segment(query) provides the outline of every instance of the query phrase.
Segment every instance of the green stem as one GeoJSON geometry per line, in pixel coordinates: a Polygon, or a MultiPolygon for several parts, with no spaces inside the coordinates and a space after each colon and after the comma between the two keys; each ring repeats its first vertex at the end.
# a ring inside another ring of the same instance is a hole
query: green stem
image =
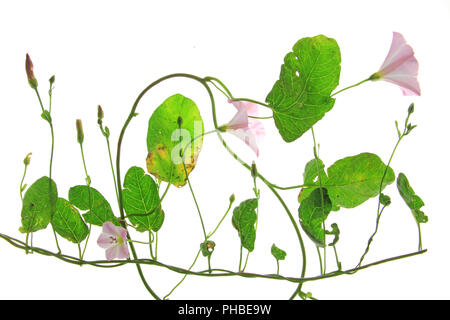
{"type": "Polygon", "coordinates": [[[320,274],[322,275],[324,274],[322,260],[321,254],[320,250],[318,246],[316,246],[317,251],[320,263],[320,274]]]}
{"type": "Polygon", "coordinates": [[[205,81],[210,82],[220,91],[229,99],[233,100],[234,101],[245,101],[254,103],[271,109],[271,107],[267,104],[256,100],[245,98],[236,98],[231,94],[230,90],[226,87],[224,83],[218,79],[214,77],[209,77],[209,76],[204,78],[205,81]],[[214,81],[218,83],[226,92],[225,94],[220,88],[219,88],[214,84],[214,81]]]}
{"type": "Polygon", "coordinates": [[[108,137],[104,137],[106,138],[108,153],[110,164],[111,169],[114,183],[115,190],[117,201],[119,201],[118,190],[117,184],[116,181],[116,177],[115,175],[113,163],[111,154],[109,138],[108,137]]]}
{"type": "Polygon", "coordinates": [[[332,97],[338,94],[339,93],[340,93],[351,88],[353,88],[362,84],[372,79],[368,78],[355,84],[344,88],[330,95],[332,96],[332,97]]]}
{"type": "MultiPolygon", "coordinates": [[[[383,174],[382,178],[380,182],[378,202],[377,209],[377,215],[375,231],[369,239],[365,251],[361,257],[359,262],[357,266],[358,267],[361,265],[365,257],[369,251],[371,243],[372,243],[373,239],[377,232],[379,226],[379,222],[381,217],[382,211],[384,210],[384,206],[382,210],[381,207],[381,193],[383,189],[383,187],[384,181],[393,158],[396,151],[399,145],[403,138],[407,133],[407,124],[410,116],[409,112],[408,115],[405,121],[405,127],[403,133],[399,135],[398,139],[392,152],[383,174]]],[[[397,129],[398,131],[398,126],[397,129]]]]}
{"type": "MultiPolygon", "coordinates": [[[[89,208],[91,211],[92,207],[91,190],[90,188],[91,180],[89,175],[87,171],[86,163],[84,153],[83,147],[83,143],[80,143],[79,142],[82,159],[84,169],[86,178],[85,178],[88,189],[88,194],[89,208]]],[[[85,245],[83,250],[82,257],[83,259],[90,237],[90,236],[92,224],[89,224],[89,231],[88,236],[85,242],[85,245]]]]}
{"type": "MultiPolygon", "coordinates": [[[[297,225],[296,221],[284,201],[275,189],[276,187],[261,175],[259,171],[257,173],[257,177],[263,181],[266,185],[272,192],[281,204],[285,210],[291,223],[294,228],[300,245],[302,257],[301,277],[304,277],[306,272],[306,252],[303,240],[299,229],[297,225]]],[[[251,172],[251,166],[246,163],[236,154],[230,149],[224,140],[220,132],[216,131],[217,134],[225,149],[229,152],[232,157],[248,170],[251,172]]],[[[212,114],[215,128],[218,129],[218,124],[216,116],[215,106],[213,106],[212,114]]],[[[295,292],[291,295],[290,299],[292,299],[301,291],[302,283],[300,283],[297,288],[295,292]]]]}
{"type": "MultiPolygon", "coordinates": [[[[49,183],[51,183],[52,177],[52,168],[54,149],[54,131],[51,117],[49,118],[47,122],[49,123],[51,135],[51,149],[49,165],[49,183]]],[[[37,88],[37,86],[34,90],[37,96],[41,109],[42,113],[46,112],[45,111],[39,92],[37,88]]],[[[55,239],[55,242],[59,253],[61,253],[61,249],[60,249],[55,229],[54,228],[52,224],[52,228],[55,239]]],[[[50,115],[50,110],[49,113],[50,115]]]]}
{"type": "Polygon", "coordinates": [[[422,241],[421,230],[420,223],[417,222],[418,230],[418,236],[419,240],[418,251],[422,251],[422,241]]]}
{"type": "MultiPolygon", "coordinates": [[[[96,260],[98,261],[87,261],[74,257],[58,253],[54,253],[37,247],[32,247],[32,250],[37,253],[46,256],[51,256],[65,262],[77,265],[89,265],[102,268],[113,268],[122,266],[126,264],[143,264],[156,266],[165,268],[172,271],[182,274],[193,275],[205,277],[219,277],[238,276],[248,278],[259,278],[288,281],[294,283],[302,283],[330,278],[353,273],[375,266],[390,262],[415,256],[423,254],[427,252],[427,250],[405,254],[381,260],[356,268],[349,269],[345,271],[339,271],[333,272],[319,276],[311,277],[305,277],[299,278],[283,276],[272,274],[241,273],[223,269],[213,269],[211,274],[206,270],[196,272],[165,264],[149,259],[124,260],[120,261],[96,260]]],[[[0,237],[15,247],[24,250],[28,249],[25,243],[19,240],[0,233],[0,237]]]]}
{"type": "Polygon", "coordinates": [[[24,167],[24,171],[20,184],[20,197],[23,202],[23,183],[26,175],[27,169],[28,164],[27,166],[25,163],[24,167]]]}
{"type": "Polygon", "coordinates": [[[158,243],[158,232],[155,232],[155,253],[154,260],[157,260],[158,243]]]}
{"type": "Polygon", "coordinates": [[[277,267],[277,275],[279,275],[279,261],[280,260],[276,259],[277,267]]]}
{"type": "MultiPolygon", "coordinates": [[[[151,235],[151,231],[147,231],[149,232],[149,241],[148,246],[149,244],[150,255],[152,259],[156,260],[153,252],[152,242],[151,235]]],[[[133,241],[131,242],[135,242],[139,243],[139,241],[133,241]]]]}
{"type": "Polygon", "coordinates": [[[322,218],[322,227],[324,232],[323,239],[324,248],[323,273],[326,273],[326,234],[325,221],[327,217],[324,210],[325,210],[325,206],[324,197],[322,186],[322,179],[320,170],[318,162],[320,161],[318,154],[317,145],[316,141],[313,127],[311,127],[311,131],[313,139],[314,148],[313,149],[314,155],[316,162],[316,166],[318,178],[320,194],[321,198],[322,218]]]}
{"type": "MultiPolygon", "coordinates": [[[[123,126],[120,133],[118,141],[116,161],[117,182],[119,199],[119,206],[121,221],[121,225],[126,228],[124,208],[123,207],[123,200],[121,184],[120,165],[121,147],[125,132],[129,124],[135,115],[136,109],[143,96],[152,88],[160,83],[164,81],[172,78],[176,78],[180,77],[189,78],[199,82],[206,88],[211,99],[212,103],[214,103],[211,91],[204,80],[200,78],[193,75],[181,73],[171,74],[163,77],[153,82],[149,85],[139,94],[132,107],[130,113],[123,126]]],[[[137,269],[140,277],[144,285],[149,292],[154,298],[159,300],[158,296],[151,288],[147,282],[142,272],[141,264],[136,264],[137,269]]],[[[137,256],[132,243],[131,242],[130,246],[134,259],[137,259],[137,256]]]]}
{"type": "MultiPolygon", "coordinates": [[[[168,294],[164,296],[163,300],[167,300],[167,299],[175,290],[176,289],[181,285],[186,278],[188,274],[186,273],[182,278],[171,290],[168,294]]],[[[189,268],[188,271],[192,271],[191,270],[194,266],[200,254],[201,250],[199,250],[193,262],[189,268]]]]}
{"type": "Polygon", "coordinates": [[[342,265],[340,261],[339,260],[337,251],[336,246],[337,245],[333,245],[334,252],[335,254],[336,262],[338,270],[339,271],[341,271],[342,265]]]}
{"type": "Polygon", "coordinates": [[[238,271],[241,272],[242,260],[243,247],[241,243],[240,245],[240,255],[239,264],[238,271]]]}

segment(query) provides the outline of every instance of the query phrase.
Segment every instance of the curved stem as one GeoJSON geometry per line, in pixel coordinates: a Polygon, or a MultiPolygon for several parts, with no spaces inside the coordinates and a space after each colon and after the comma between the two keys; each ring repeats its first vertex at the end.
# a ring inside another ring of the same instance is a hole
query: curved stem
{"type": "MultiPolygon", "coordinates": [[[[165,76],[153,82],[144,89],[139,95],[135,101],[131,109],[130,113],[123,126],[120,133],[118,141],[116,161],[117,182],[119,201],[119,206],[121,221],[121,225],[126,228],[124,208],[123,207],[123,202],[122,187],[120,169],[120,165],[121,147],[125,132],[129,124],[135,115],[135,112],[138,105],[143,96],[152,88],[158,84],[166,80],[173,78],[181,77],[188,78],[195,80],[201,83],[207,90],[213,104],[214,102],[210,88],[208,87],[203,79],[193,75],[182,73],[178,73],[165,76]]],[[[150,293],[154,298],[159,300],[159,298],[156,294],[151,288],[147,282],[142,272],[140,264],[136,264],[138,271],[140,277],[144,285],[150,293]]],[[[134,259],[138,259],[132,243],[130,243],[130,246],[134,259]]]]}
{"type": "MultiPolygon", "coordinates": [[[[353,273],[378,265],[423,254],[427,252],[427,249],[420,251],[401,255],[377,261],[357,268],[349,269],[345,271],[337,271],[322,275],[313,277],[307,277],[299,278],[283,276],[272,274],[241,273],[223,269],[212,269],[212,273],[210,275],[209,270],[198,271],[196,272],[169,265],[150,259],[112,261],[105,260],[91,261],[87,261],[74,257],[58,253],[54,253],[37,247],[32,247],[33,252],[46,256],[51,256],[68,263],[79,265],[89,265],[102,268],[113,268],[122,266],[128,264],[143,264],[156,266],[166,268],[177,273],[207,277],[217,277],[238,276],[246,278],[258,278],[288,281],[294,283],[302,283],[330,278],[353,273]]],[[[27,249],[26,244],[19,240],[0,233],[0,237],[15,247],[23,250],[27,249]]]]}
{"type": "Polygon", "coordinates": [[[339,93],[340,93],[349,89],[360,85],[372,79],[368,78],[355,84],[344,88],[332,94],[331,93],[331,97],[332,97],[338,94],[339,93]]]}

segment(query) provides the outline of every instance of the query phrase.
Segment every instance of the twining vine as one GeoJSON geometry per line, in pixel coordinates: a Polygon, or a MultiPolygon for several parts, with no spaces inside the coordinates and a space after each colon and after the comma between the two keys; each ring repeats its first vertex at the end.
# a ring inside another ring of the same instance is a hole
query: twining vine
{"type": "Polygon", "coordinates": [[[233,276],[279,280],[298,284],[289,298],[316,299],[311,293],[302,291],[305,283],[343,275],[350,275],[370,267],[424,253],[420,225],[429,219],[421,210],[424,203],[411,187],[405,173],[395,174],[390,165],[400,143],[416,126],[409,121],[414,111],[414,104],[409,105],[403,131],[395,121],[398,139],[386,165],[376,154],[367,152],[339,159],[325,170],[325,165],[321,159],[313,127],[334,107],[336,95],[367,82],[383,80],[399,85],[405,95],[421,95],[417,79],[418,63],[413,51],[401,34],[394,32],[390,50],[379,70],[366,79],[348,87],[335,91],[339,83],[341,55],[337,41],[322,35],[300,39],[285,57],[279,78],[263,102],[248,98],[236,98],[222,81],[216,77],[200,77],[185,73],[170,74],[151,83],[138,95],[122,128],[118,139],[115,167],[109,141],[110,131],[104,124],[104,110],[98,105],[97,120],[101,133],[105,138],[120,217],[115,216],[109,203],[98,190],[93,188],[83,150],[84,134],[81,119],[76,119],[77,141],[80,146],[86,184],[70,188],[67,200],[59,196],[52,175],[53,156],[55,141],[51,113],[54,76],[49,79],[49,109],[44,108],[30,55],[26,54],[26,73],[30,87],[35,91],[42,113],[41,117],[50,125],[51,147],[49,174],[37,180],[29,187],[24,183],[31,158],[31,152],[24,159],[24,170],[20,183],[20,196],[22,204],[20,232],[25,233],[25,242],[0,232],[0,238],[27,253],[35,253],[56,258],[67,263],[113,269],[128,264],[135,264],[142,282],[154,300],[162,297],[150,286],[151,280],[144,275],[142,265],[158,266],[183,275],[181,279],[162,299],[168,299],[188,276],[215,277],[233,276]],[[229,197],[229,206],[212,231],[208,232],[189,175],[195,168],[205,135],[215,134],[232,158],[248,170],[252,178],[254,197],[243,201],[232,209],[236,199],[234,194],[229,197]],[[240,138],[259,156],[259,147],[265,132],[262,120],[274,120],[281,137],[288,143],[298,139],[310,130],[313,138],[313,159],[305,165],[302,184],[291,186],[279,186],[266,179],[257,168],[255,161],[250,164],[243,161],[225,142],[223,135],[230,133],[240,138]],[[154,87],[161,83],[174,78],[187,78],[200,84],[209,96],[214,130],[205,133],[203,120],[195,102],[179,93],[169,97],[155,110],[149,120],[147,136],[148,155],[146,160],[148,175],[141,167],[130,167],[122,184],[121,163],[122,144],[126,130],[134,118],[141,99],[154,87]],[[273,244],[270,250],[276,262],[276,274],[258,274],[246,271],[247,262],[254,248],[259,217],[261,192],[257,182],[262,181],[280,203],[297,236],[301,255],[300,273],[298,277],[280,275],[280,261],[286,260],[287,252],[273,244]],[[157,259],[158,233],[164,222],[163,201],[171,185],[178,187],[188,186],[197,211],[204,238],[191,265],[187,269],[165,264],[157,259]],[[377,233],[382,214],[392,200],[383,190],[395,181],[401,196],[417,222],[419,243],[417,251],[363,265],[364,260],[377,233]],[[327,225],[327,215],[342,208],[354,208],[374,197],[378,197],[375,230],[368,240],[367,246],[355,267],[344,270],[336,247],[341,236],[338,224],[327,225]],[[231,223],[240,239],[239,265],[237,271],[215,268],[210,263],[216,244],[211,238],[231,213],[231,223]],[[217,120],[215,99],[211,86],[219,91],[237,111],[234,117],[224,125],[217,120]],[[320,275],[307,278],[307,254],[303,237],[298,225],[315,245],[320,263],[320,275]],[[103,227],[96,244],[105,249],[106,260],[89,261],[84,259],[93,226],[103,227]],[[51,223],[57,248],[57,253],[33,245],[33,233],[46,228],[51,223]],[[299,189],[298,219],[296,219],[280,194],[284,190],[299,189]],[[74,257],[62,253],[58,243],[58,235],[78,245],[79,257],[74,257]],[[333,247],[337,270],[327,273],[327,247],[333,247]],[[148,245],[150,258],[138,258],[134,243],[148,245]],[[130,229],[148,233],[149,242],[132,240],[130,229]],[[208,270],[192,271],[201,254],[208,260],[208,270]],[[259,116],[259,106],[272,112],[272,116],[259,116]]]}

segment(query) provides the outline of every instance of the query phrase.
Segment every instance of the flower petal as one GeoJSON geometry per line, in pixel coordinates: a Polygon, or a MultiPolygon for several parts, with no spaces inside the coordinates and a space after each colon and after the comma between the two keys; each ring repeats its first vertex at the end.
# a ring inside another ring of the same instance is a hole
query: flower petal
{"type": "Polygon", "coordinates": [[[112,247],[114,244],[111,238],[111,234],[101,233],[97,241],[97,244],[102,248],[106,249],[112,247]]]}
{"type": "Polygon", "coordinates": [[[111,247],[106,250],[106,259],[109,261],[113,260],[119,256],[119,252],[120,250],[119,246],[116,245],[111,247]]]}
{"type": "Polygon", "coordinates": [[[123,243],[125,244],[120,245],[118,251],[117,258],[122,259],[128,259],[130,255],[129,256],[129,252],[128,247],[126,242],[123,243]]]}
{"type": "Polygon", "coordinates": [[[102,229],[104,234],[105,233],[112,235],[117,235],[119,233],[116,229],[116,227],[112,222],[108,221],[107,221],[103,224],[102,229]]]}
{"type": "Polygon", "coordinates": [[[231,130],[230,132],[234,135],[242,140],[255,152],[258,157],[259,155],[259,150],[258,148],[257,139],[255,135],[251,130],[247,129],[240,129],[236,130],[231,130]]]}
{"type": "Polygon", "coordinates": [[[379,79],[393,83],[401,87],[404,95],[420,95],[421,93],[419,84],[417,80],[418,68],[418,62],[414,55],[414,51],[406,42],[403,36],[399,32],[394,32],[390,49],[388,54],[379,71],[381,78],[379,79]]]}

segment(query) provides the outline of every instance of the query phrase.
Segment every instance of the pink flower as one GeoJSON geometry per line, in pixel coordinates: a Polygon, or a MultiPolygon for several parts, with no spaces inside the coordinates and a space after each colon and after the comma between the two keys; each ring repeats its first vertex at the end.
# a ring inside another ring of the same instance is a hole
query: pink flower
{"type": "Polygon", "coordinates": [[[264,136],[265,132],[264,128],[261,122],[257,119],[249,118],[249,116],[258,116],[258,109],[256,104],[251,102],[243,101],[234,101],[230,99],[228,102],[233,104],[237,110],[236,114],[227,125],[225,125],[219,128],[222,131],[228,131],[236,136],[242,140],[259,156],[259,152],[258,145],[261,141],[264,136]]]}
{"type": "Polygon", "coordinates": [[[399,32],[394,32],[390,50],[384,62],[377,73],[375,73],[368,79],[373,80],[384,80],[398,85],[402,90],[404,95],[415,95],[419,96],[421,95],[419,84],[417,80],[418,68],[418,62],[414,55],[414,51],[406,42],[403,36],[399,32]]]}
{"type": "Polygon", "coordinates": [[[124,228],[115,226],[112,222],[108,221],[103,224],[102,232],[97,241],[98,245],[106,250],[106,256],[107,260],[120,259],[124,259],[129,258],[129,253],[127,243],[127,230],[124,228]]]}

